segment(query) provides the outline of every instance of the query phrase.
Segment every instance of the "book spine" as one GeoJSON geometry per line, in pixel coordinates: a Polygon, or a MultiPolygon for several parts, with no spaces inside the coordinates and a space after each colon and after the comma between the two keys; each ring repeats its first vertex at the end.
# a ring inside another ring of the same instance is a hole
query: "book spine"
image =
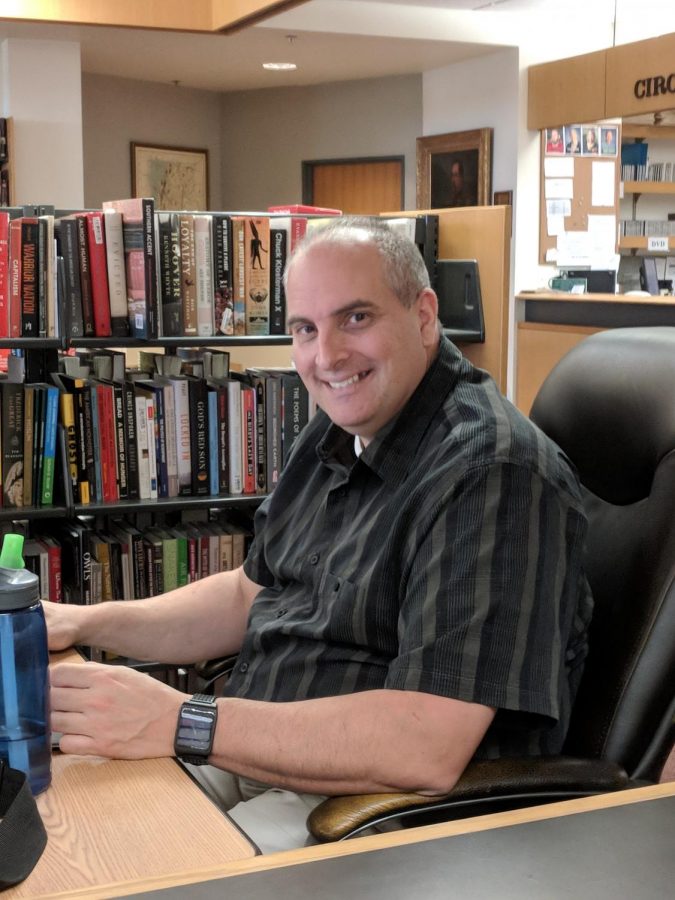
{"type": "Polygon", "coordinates": [[[10,290],[11,286],[10,271],[9,240],[9,213],[0,211],[0,337],[10,337],[10,321],[9,317],[10,303],[10,290]]]}
{"type": "Polygon", "coordinates": [[[179,217],[180,251],[183,323],[184,335],[196,335],[198,326],[197,307],[195,246],[194,224],[192,215],[182,213],[179,217]]]}
{"type": "Polygon", "coordinates": [[[246,332],[246,266],[245,243],[245,223],[243,217],[231,217],[232,231],[233,282],[233,305],[234,335],[243,336],[246,332]]]}
{"type": "Polygon", "coordinates": [[[24,462],[23,458],[24,390],[22,384],[4,383],[1,388],[2,413],[1,417],[2,429],[2,449],[3,505],[10,507],[20,507],[23,503],[23,476],[24,462]]]}
{"type": "MultiPolygon", "coordinates": [[[[34,392],[33,444],[31,504],[35,506],[39,505],[42,467],[45,417],[45,385],[35,385],[34,392]]],[[[24,476],[26,468],[26,461],[24,461],[24,476]]]]}
{"type": "Polygon", "coordinates": [[[38,285],[39,251],[38,220],[33,218],[24,217],[22,221],[21,234],[21,333],[23,337],[39,337],[38,285]]]}
{"type": "Polygon", "coordinates": [[[80,381],[79,396],[82,412],[82,418],[84,434],[85,461],[87,476],[86,481],[81,486],[81,503],[89,503],[99,498],[96,491],[96,477],[97,467],[95,463],[94,426],[93,410],[89,386],[84,381],[80,381]]]}
{"type": "Polygon", "coordinates": [[[75,216],[77,233],[82,301],[82,309],[85,337],[95,336],[94,310],[88,236],[86,219],[84,215],[75,216]]]}
{"type": "Polygon", "coordinates": [[[138,464],[138,493],[139,499],[150,499],[151,495],[148,432],[148,420],[146,400],[144,395],[138,395],[134,394],[134,398],[136,429],[136,440],[138,464]]]}
{"type": "Polygon", "coordinates": [[[218,418],[218,445],[219,493],[226,494],[229,490],[229,457],[228,434],[227,387],[221,385],[218,389],[218,406],[217,410],[218,418]]]}
{"type": "Polygon", "coordinates": [[[112,335],[112,331],[110,297],[107,270],[107,257],[103,219],[104,215],[101,211],[92,211],[85,214],[87,230],[90,266],[93,309],[94,327],[96,337],[106,337],[112,335]]]}
{"type": "Polygon", "coordinates": [[[155,449],[157,464],[157,475],[158,497],[169,497],[169,485],[167,459],[166,422],[166,412],[164,406],[164,394],[162,388],[154,389],[154,405],[155,415],[154,419],[155,449]]]}
{"type": "Polygon", "coordinates": [[[217,390],[209,389],[207,394],[208,402],[208,424],[209,446],[209,493],[213,495],[217,495],[219,491],[219,466],[218,441],[219,437],[218,422],[218,397],[217,390]]]}
{"type": "Polygon", "coordinates": [[[48,237],[47,233],[48,227],[46,217],[38,217],[37,228],[38,249],[37,256],[37,301],[38,333],[41,338],[47,338],[47,312],[48,262],[47,243],[48,237]]]}
{"type": "Polygon", "coordinates": [[[231,224],[228,216],[214,213],[213,218],[214,295],[214,308],[215,328],[216,332],[228,335],[234,335],[233,310],[231,224]]]}
{"type": "Polygon", "coordinates": [[[61,422],[65,432],[67,459],[73,502],[79,502],[78,440],[75,419],[75,406],[73,394],[63,389],[59,399],[61,422]]]}
{"type": "Polygon", "coordinates": [[[246,334],[260,336],[270,335],[270,285],[269,252],[270,227],[269,218],[247,216],[245,220],[246,299],[246,334]]]}
{"type": "Polygon", "coordinates": [[[35,388],[29,384],[24,386],[24,412],[23,435],[23,506],[31,506],[33,497],[32,480],[33,440],[34,436],[34,402],[35,388]]]}
{"type": "Polygon", "coordinates": [[[192,487],[192,476],[190,434],[190,419],[189,386],[187,381],[177,379],[173,381],[176,418],[176,431],[178,478],[178,489],[179,495],[190,495],[192,487]]]}
{"type": "Polygon", "coordinates": [[[21,337],[22,331],[21,266],[22,262],[21,235],[22,222],[20,218],[10,221],[10,304],[9,313],[10,337],[15,338],[21,337]]]}
{"type": "Polygon", "coordinates": [[[197,378],[189,382],[190,410],[191,439],[192,483],[192,494],[197,495],[205,495],[209,493],[209,470],[208,402],[206,382],[202,379],[197,378]]]}
{"type": "Polygon", "coordinates": [[[229,494],[240,494],[243,492],[242,437],[241,394],[239,381],[228,381],[228,439],[229,461],[229,494]]]}
{"type": "Polygon", "coordinates": [[[124,337],[129,335],[129,312],[127,296],[126,268],[124,247],[122,215],[119,211],[107,209],[103,214],[103,220],[105,239],[106,261],[110,307],[111,331],[113,336],[124,337]]]}
{"type": "Polygon", "coordinates": [[[46,317],[46,337],[51,338],[57,337],[60,333],[60,310],[57,300],[57,278],[55,232],[55,223],[53,215],[40,216],[40,223],[45,229],[45,249],[41,265],[46,282],[45,289],[46,317]]]}
{"type": "Polygon", "coordinates": [[[241,388],[242,426],[243,494],[255,494],[257,485],[256,434],[255,407],[255,390],[247,386],[241,388]]]}
{"type": "Polygon", "coordinates": [[[157,213],[158,223],[158,243],[157,254],[159,269],[159,278],[163,336],[181,336],[183,327],[182,316],[181,275],[180,260],[180,240],[177,214],[157,213]]]}
{"type": "Polygon", "coordinates": [[[84,337],[84,328],[79,261],[79,250],[77,234],[77,225],[75,219],[60,219],[58,229],[61,253],[64,263],[64,276],[65,296],[62,301],[66,316],[66,329],[72,337],[84,337]]]}
{"type": "Polygon", "coordinates": [[[101,414],[99,408],[97,387],[94,383],[88,386],[87,394],[90,404],[91,416],[94,468],[94,473],[93,478],[90,483],[94,489],[94,497],[97,502],[101,502],[104,500],[103,491],[103,470],[104,466],[101,451],[102,431],[101,414]]]}
{"type": "Polygon", "coordinates": [[[156,274],[156,257],[154,223],[154,201],[150,198],[142,198],[143,239],[144,281],[146,301],[148,338],[158,338],[159,330],[158,302],[156,274]]]}
{"type": "Polygon", "coordinates": [[[145,397],[146,413],[146,426],[148,449],[150,499],[157,499],[159,495],[158,478],[157,433],[157,420],[154,395],[145,397]]]}
{"type": "Polygon", "coordinates": [[[253,376],[252,381],[256,396],[256,493],[263,494],[267,492],[267,469],[266,446],[266,433],[265,422],[266,418],[265,397],[265,376],[253,376]]]}
{"type": "Polygon", "coordinates": [[[139,467],[137,433],[135,398],[132,384],[126,381],[121,384],[123,401],[123,425],[127,466],[128,499],[140,499],[139,484],[139,467]]]}
{"type": "Polygon", "coordinates": [[[285,313],[286,305],[283,278],[287,255],[287,231],[282,228],[270,228],[270,241],[272,257],[270,276],[270,335],[286,334],[285,313]]]}
{"type": "Polygon", "coordinates": [[[168,497],[177,497],[179,493],[177,444],[177,427],[174,390],[172,382],[163,386],[163,402],[166,449],[168,497]]]}
{"type": "Polygon", "coordinates": [[[267,485],[269,492],[275,487],[279,479],[281,456],[281,429],[282,425],[281,400],[281,381],[276,377],[268,375],[266,387],[266,435],[267,457],[267,485]]]}
{"type": "Polygon", "coordinates": [[[61,549],[57,542],[51,540],[47,543],[48,569],[49,599],[53,602],[61,603],[63,599],[62,590],[62,572],[61,549]]]}
{"type": "Polygon", "coordinates": [[[117,470],[117,493],[120,500],[129,499],[129,479],[128,475],[127,438],[125,427],[125,392],[122,384],[116,383],[112,386],[116,454],[117,470]]]}
{"type": "Polygon", "coordinates": [[[46,407],[45,412],[45,426],[43,448],[43,461],[40,506],[52,506],[54,501],[54,483],[58,410],[58,390],[55,386],[46,387],[45,398],[46,407]]]}
{"type": "Polygon", "coordinates": [[[194,215],[195,268],[197,299],[197,333],[201,336],[212,336],[214,332],[214,297],[212,251],[212,224],[210,215],[194,215]]]}

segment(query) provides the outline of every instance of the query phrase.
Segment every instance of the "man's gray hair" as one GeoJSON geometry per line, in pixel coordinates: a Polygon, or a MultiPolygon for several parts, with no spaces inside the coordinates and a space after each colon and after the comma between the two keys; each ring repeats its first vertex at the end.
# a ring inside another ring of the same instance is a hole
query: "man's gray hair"
{"type": "Polygon", "coordinates": [[[360,244],[372,244],[382,257],[383,270],[388,286],[403,305],[410,308],[422,290],[430,287],[429,274],[419,249],[408,237],[387,225],[385,219],[366,217],[342,216],[317,228],[310,228],[293,253],[284,273],[284,286],[286,286],[290,271],[312,246],[323,244],[352,246],[360,244]]]}

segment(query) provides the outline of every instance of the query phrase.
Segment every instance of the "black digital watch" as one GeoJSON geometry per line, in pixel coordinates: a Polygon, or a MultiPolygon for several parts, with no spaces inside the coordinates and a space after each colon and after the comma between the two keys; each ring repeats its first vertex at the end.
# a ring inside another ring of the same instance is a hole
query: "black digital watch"
{"type": "Polygon", "coordinates": [[[180,706],[174,742],[174,753],[181,761],[195,765],[202,765],[207,763],[212,749],[217,719],[217,707],[215,697],[198,693],[180,706]]]}

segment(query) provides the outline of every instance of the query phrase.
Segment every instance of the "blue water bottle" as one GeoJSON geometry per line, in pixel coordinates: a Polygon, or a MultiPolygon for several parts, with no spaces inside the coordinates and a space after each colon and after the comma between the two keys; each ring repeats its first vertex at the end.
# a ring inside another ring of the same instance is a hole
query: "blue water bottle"
{"type": "Polygon", "coordinates": [[[0,554],[0,757],[12,767],[27,773],[33,795],[38,794],[49,786],[51,779],[51,745],[49,697],[47,633],[43,609],[39,600],[39,577],[25,569],[22,556],[23,536],[6,534],[0,554]]]}

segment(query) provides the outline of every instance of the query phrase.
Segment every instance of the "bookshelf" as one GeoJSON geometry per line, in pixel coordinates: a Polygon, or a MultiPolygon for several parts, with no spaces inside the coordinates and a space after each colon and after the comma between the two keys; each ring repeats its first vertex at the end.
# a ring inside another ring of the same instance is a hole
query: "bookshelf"
{"type": "MultiPolygon", "coordinates": [[[[675,196],[675,180],[626,180],[622,181],[622,196],[632,198],[630,222],[638,219],[638,203],[642,197],[663,198],[675,196]]],[[[625,122],[622,126],[622,140],[638,143],[649,141],[675,141],[675,126],[647,124],[625,122]]],[[[619,239],[619,251],[624,252],[635,253],[639,252],[668,253],[675,247],[675,235],[659,235],[667,238],[665,249],[655,250],[650,244],[649,237],[645,235],[626,235],[622,234],[619,239]]]]}

